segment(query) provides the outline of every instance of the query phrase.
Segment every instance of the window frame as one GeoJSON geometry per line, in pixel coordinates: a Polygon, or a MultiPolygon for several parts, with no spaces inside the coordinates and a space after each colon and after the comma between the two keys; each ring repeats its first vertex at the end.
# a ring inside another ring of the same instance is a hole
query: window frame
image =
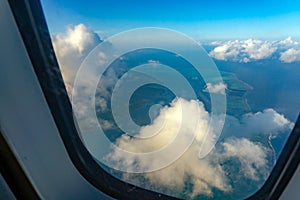
{"type": "Polygon", "coordinates": [[[3,131],[0,125],[0,164],[0,171],[1,175],[2,175],[14,196],[18,199],[27,199],[36,200],[40,199],[39,195],[38,194],[35,190],[33,186],[23,170],[14,153],[7,142],[5,137],[4,136],[3,131]]]}
{"type": "MultiPolygon", "coordinates": [[[[125,182],[114,177],[99,166],[85,147],[80,138],[74,121],[72,108],[59,67],[52,44],[50,35],[43,12],[41,4],[39,0],[8,0],[11,9],[20,33],[31,61],[46,100],[50,109],[52,115],[69,156],[74,165],[81,175],[94,186],[103,192],[114,198],[121,199],[139,199],[141,196],[144,199],[177,199],[177,198],[145,189],[125,182]]],[[[299,165],[300,157],[296,155],[300,154],[300,116],[297,121],[274,167],[264,185],[255,193],[251,196],[247,198],[248,200],[257,199],[278,199],[299,165]]]]}

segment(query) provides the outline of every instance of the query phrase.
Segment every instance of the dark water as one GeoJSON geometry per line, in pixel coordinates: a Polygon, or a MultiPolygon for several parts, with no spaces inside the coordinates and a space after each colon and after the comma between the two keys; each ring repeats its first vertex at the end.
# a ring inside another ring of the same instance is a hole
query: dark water
{"type": "Polygon", "coordinates": [[[267,108],[273,108],[278,112],[285,115],[291,121],[295,122],[299,114],[300,110],[300,73],[299,66],[300,68],[300,62],[290,63],[283,63],[272,60],[263,61],[247,63],[228,62],[216,61],[217,66],[222,70],[233,73],[240,79],[252,86],[252,90],[248,91],[247,96],[247,100],[253,112],[260,111],[267,108]]]}

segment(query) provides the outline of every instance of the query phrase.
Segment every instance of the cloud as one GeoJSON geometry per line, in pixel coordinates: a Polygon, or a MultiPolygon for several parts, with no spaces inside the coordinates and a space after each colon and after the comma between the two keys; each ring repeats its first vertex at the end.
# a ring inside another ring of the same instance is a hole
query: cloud
{"type": "Polygon", "coordinates": [[[260,112],[252,113],[248,113],[243,115],[238,119],[232,116],[227,115],[225,125],[222,134],[223,137],[232,137],[232,136],[241,138],[242,137],[250,138],[254,135],[271,135],[276,138],[279,134],[291,131],[294,125],[295,124],[287,119],[284,115],[280,114],[273,109],[269,108],[264,110],[260,112]]]}
{"type": "MultiPolygon", "coordinates": [[[[88,27],[83,24],[79,24],[77,25],[68,27],[65,33],[53,35],[52,38],[53,45],[55,52],[68,94],[71,99],[74,85],[75,78],[80,66],[83,61],[94,48],[102,42],[98,34],[88,27]]],[[[73,102],[73,106],[76,110],[78,114],[78,120],[82,121],[85,129],[91,130],[97,127],[97,122],[93,120],[93,116],[86,116],[85,112],[88,113],[88,109],[87,105],[94,105],[90,98],[86,98],[90,92],[92,86],[91,79],[96,78],[94,72],[89,72],[88,78],[84,80],[84,85],[81,85],[79,94],[73,94],[75,96],[81,96],[81,101],[73,102]]],[[[98,92],[101,92],[102,96],[95,98],[95,103],[97,110],[103,112],[107,110],[107,103],[103,96],[108,93],[108,88],[112,81],[113,83],[114,76],[113,72],[109,71],[107,76],[103,77],[105,85],[101,85],[98,92]]],[[[108,58],[105,53],[99,52],[96,63],[99,66],[104,63],[104,60],[108,58]]],[[[114,127],[109,121],[105,120],[99,120],[100,125],[104,129],[108,129],[114,127]]]]}
{"type": "Polygon", "coordinates": [[[274,109],[266,109],[262,112],[253,113],[249,113],[243,116],[241,122],[249,129],[251,128],[253,132],[258,132],[270,134],[269,133],[277,134],[285,130],[290,130],[295,125],[287,119],[281,114],[277,113],[274,109]]]}
{"type": "Polygon", "coordinates": [[[100,97],[96,98],[95,99],[95,104],[97,105],[96,112],[103,112],[107,111],[107,102],[104,98],[100,97]]]}
{"type": "Polygon", "coordinates": [[[221,44],[213,49],[209,54],[212,57],[219,60],[223,60],[228,61],[226,60],[231,59],[235,61],[239,60],[238,59],[238,56],[241,50],[239,44],[238,46],[238,41],[228,41],[227,43],[221,44]]]}
{"type": "Polygon", "coordinates": [[[222,154],[223,159],[233,158],[237,158],[241,165],[241,171],[244,176],[245,177],[249,179],[255,180],[259,180],[261,175],[263,175],[265,179],[266,178],[269,172],[268,173],[268,168],[265,166],[268,166],[267,153],[268,152],[267,148],[259,144],[256,144],[245,138],[237,139],[238,138],[234,138],[232,139],[228,139],[226,142],[222,143],[223,149],[224,147],[224,151],[222,154]]]}
{"type": "Polygon", "coordinates": [[[208,83],[206,84],[206,88],[202,91],[207,92],[218,94],[225,94],[225,90],[227,89],[227,85],[223,83],[220,82],[220,83],[214,85],[210,83],[208,83]]]}
{"type": "Polygon", "coordinates": [[[76,74],[83,60],[93,48],[97,46],[101,41],[100,37],[94,32],[83,24],[79,24],[73,27],[68,27],[65,34],[57,34],[52,36],[53,45],[63,78],[67,88],[69,95],[71,94],[72,88],[76,74]]]}
{"type": "Polygon", "coordinates": [[[57,52],[56,52],[59,56],[63,56],[71,52],[77,52],[81,55],[85,53],[95,47],[95,45],[96,45],[101,42],[101,40],[97,34],[83,24],[79,24],[73,27],[68,27],[67,30],[66,34],[58,34],[53,37],[53,40],[54,46],[57,52]]]}
{"type": "Polygon", "coordinates": [[[297,61],[300,61],[300,50],[299,50],[292,48],[287,50],[286,51],[281,53],[280,58],[279,58],[282,62],[289,63],[297,61]]]}
{"type": "Polygon", "coordinates": [[[159,64],[161,63],[157,60],[153,60],[151,59],[147,61],[149,64],[159,64]]]}
{"type": "MultiPolygon", "coordinates": [[[[157,150],[167,145],[179,134],[189,135],[194,134],[189,126],[190,118],[182,119],[182,108],[188,113],[188,116],[196,116],[200,119],[196,129],[195,128],[196,136],[195,141],[190,148],[186,151],[182,157],[167,167],[157,171],[145,174],[145,176],[148,181],[147,185],[154,186],[150,189],[157,189],[161,187],[166,188],[171,188],[177,190],[183,191],[186,179],[190,176],[193,189],[189,195],[194,196],[199,194],[212,195],[212,189],[216,188],[222,191],[231,191],[231,188],[226,179],[225,173],[221,166],[214,160],[210,158],[200,159],[197,156],[199,151],[200,145],[204,140],[207,131],[210,118],[208,112],[206,112],[202,103],[194,100],[188,101],[181,98],[174,100],[169,107],[162,108],[159,115],[152,124],[141,128],[140,134],[143,135],[159,131],[160,132],[150,139],[142,140],[131,138],[126,134],[125,134],[118,139],[116,143],[119,147],[132,152],[149,152],[157,150]],[[181,133],[176,132],[181,125],[181,133]],[[164,125],[161,130],[160,128],[163,123],[164,125]]],[[[130,168],[138,167],[141,168],[147,168],[155,163],[164,163],[165,158],[163,156],[159,156],[154,160],[142,159],[124,157],[116,152],[118,151],[113,151],[108,157],[108,159],[114,160],[116,165],[121,165],[130,168]]],[[[128,181],[132,181],[132,177],[127,174],[124,174],[124,178],[128,181]]],[[[184,145],[184,141],[181,142],[172,150],[181,149],[180,145],[184,145]]],[[[144,186],[145,183],[139,180],[136,180],[135,184],[144,186]]],[[[211,132],[208,137],[213,137],[215,133],[211,132]]]]}
{"type": "Polygon", "coordinates": [[[290,37],[287,37],[286,39],[279,41],[279,44],[284,46],[287,47],[294,47],[299,45],[299,42],[293,40],[292,37],[288,36],[290,37]]]}
{"type": "Polygon", "coordinates": [[[246,40],[242,40],[226,41],[222,43],[220,42],[214,42],[211,44],[215,45],[219,45],[213,49],[209,54],[212,57],[219,60],[229,60],[241,62],[251,62],[249,61],[264,59],[270,57],[277,49],[276,45],[275,47],[272,42],[265,41],[252,39],[248,39],[246,40]]]}
{"type": "Polygon", "coordinates": [[[294,40],[290,37],[280,41],[266,41],[254,39],[240,40],[221,41],[217,41],[211,42],[210,46],[215,47],[210,51],[209,55],[214,58],[218,60],[230,61],[248,63],[246,62],[251,62],[259,60],[268,59],[278,59],[283,62],[287,62],[288,63],[298,61],[300,60],[300,43],[294,40]],[[277,56],[279,53],[280,57],[277,56]]]}
{"type": "MultiPolygon", "coordinates": [[[[141,176],[134,174],[128,174],[124,173],[122,178],[126,181],[153,190],[163,191],[172,194],[176,191],[185,192],[191,199],[199,195],[213,196],[213,190],[217,189],[226,193],[230,192],[234,189],[229,180],[238,181],[242,175],[244,179],[255,181],[264,181],[270,171],[270,166],[274,163],[267,158],[272,153],[269,147],[259,142],[254,142],[249,139],[259,134],[276,134],[285,129],[290,130],[293,124],[282,115],[271,109],[267,109],[262,112],[246,114],[239,120],[231,116],[234,120],[229,121],[232,125],[225,127],[225,131],[233,133],[240,132],[237,136],[229,136],[219,143],[209,155],[203,159],[198,158],[198,154],[202,143],[209,142],[215,137],[213,130],[209,131],[207,141],[204,136],[208,129],[208,125],[210,120],[210,115],[204,108],[202,103],[198,101],[188,101],[180,98],[172,101],[171,105],[163,108],[152,124],[141,128],[140,134],[151,133],[160,130],[159,134],[148,140],[142,140],[130,137],[126,134],[121,136],[116,143],[119,147],[132,152],[150,152],[161,148],[166,145],[176,137],[178,124],[183,124],[183,134],[192,135],[187,123],[184,122],[194,118],[199,118],[198,125],[195,130],[196,138],[190,147],[184,152],[183,156],[170,165],[160,170],[149,173],[146,173],[141,176]],[[229,168],[225,163],[232,159],[236,159],[240,166],[236,166],[240,171],[236,174],[225,170],[229,168]],[[181,119],[180,109],[185,109],[189,114],[187,119],[181,119]],[[186,188],[186,182],[191,183],[191,188],[187,193],[186,188]],[[159,129],[160,125],[164,124],[163,129],[159,129]],[[247,130],[246,133],[242,131],[247,130]]],[[[146,168],[150,166],[155,162],[164,162],[164,157],[158,157],[154,160],[150,160],[136,157],[124,157],[116,152],[113,146],[112,151],[107,157],[117,165],[121,165],[130,168],[146,168]]],[[[208,147],[204,144],[204,148],[208,147]]],[[[180,145],[174,148],[179,148],[180,145]]]]}

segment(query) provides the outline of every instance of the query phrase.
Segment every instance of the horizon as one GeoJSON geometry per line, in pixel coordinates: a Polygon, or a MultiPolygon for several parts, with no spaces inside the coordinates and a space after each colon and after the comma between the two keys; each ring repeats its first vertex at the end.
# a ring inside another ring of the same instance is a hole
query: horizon
{"type": "Polygon", "coordinates": [[[167,1],[158,2],[120,1],[92,1],[91,3],[55,0],[53,1],[42,1],[50,32],[54,34],[64,32],[67,26],[82,23],[99,33],[105,38],[120,32],[132,29],[144,27],[160,27],[172,29],[183,33],[197,40],[213,40],[244,39],[250,38],[261,39],[282,39],[290,36],[295,39],[300,40],[300,28],[297,21],[300,17],[300,2],[289,1],[278,1],[274,2],[269,0],[260,1],[242,2],[235,1],[225,2],[219,1],[215,2],[192,1],[186,2],[174,1],[171,3],[167,1]]]}

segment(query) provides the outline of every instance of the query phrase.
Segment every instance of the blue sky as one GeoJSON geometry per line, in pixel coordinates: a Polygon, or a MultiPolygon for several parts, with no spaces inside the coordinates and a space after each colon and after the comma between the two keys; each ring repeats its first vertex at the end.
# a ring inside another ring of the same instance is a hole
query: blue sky
{"type": "Polygon", "coordinates": [[[157,0],[150,1],[134,0],[130,1],[102,0],[82,1],[42,0],[43,5],[51,33],[65,32],[66,26],[82,23],[90,27],[104,37],[129,29],[148,26],[162,27],[174,29],[182,32],[196,39],[202,40],[211,39],[229,39],[250,38],[248,37],[263,39],[281,39],[290,36],[300,40],[300,28],[299,24],[300,14],[300,1],[285,0],[269,1],[271,0],[223,1],[187,1],[180,1],[176,0],[170,1],[157,0]]]}

